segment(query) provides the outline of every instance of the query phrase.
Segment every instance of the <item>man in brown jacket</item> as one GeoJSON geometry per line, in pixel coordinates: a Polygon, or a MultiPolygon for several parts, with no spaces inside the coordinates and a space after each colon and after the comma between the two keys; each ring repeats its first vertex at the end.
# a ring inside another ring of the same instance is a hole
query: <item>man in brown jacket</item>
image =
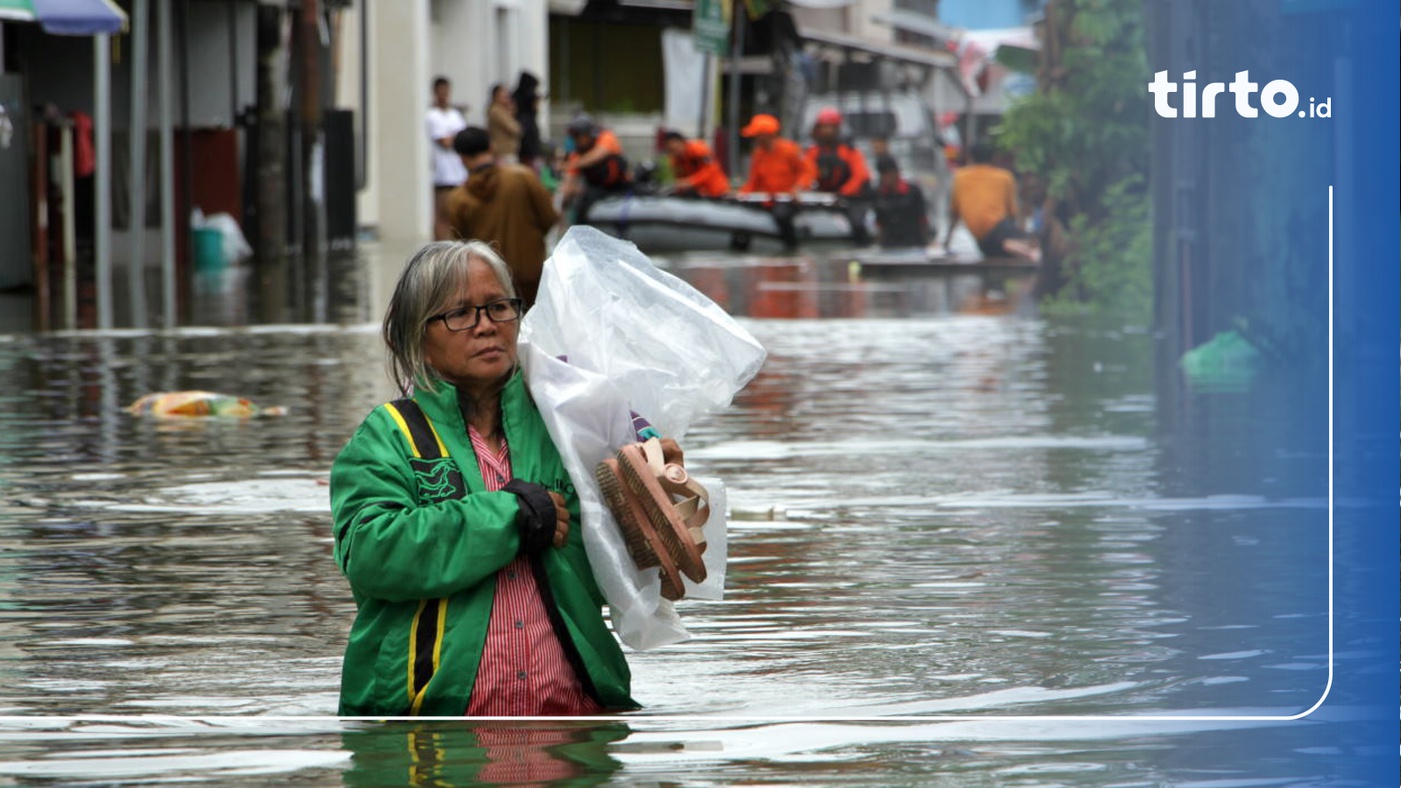
{"type": "Polygon", "coordinates": [[[501,164],[496,161],[487,131],[479,127],[469,126],[455,136],[454,147],[469,172],[468,180],[449,195],[448,212],[453,231],[459,238],[481,240],[493,244],[510,267],[518,293],[528,308],[535,300],[546,252],[545,235],[559,219],[550,195],[532,169],[518,164],[501,164]]]}

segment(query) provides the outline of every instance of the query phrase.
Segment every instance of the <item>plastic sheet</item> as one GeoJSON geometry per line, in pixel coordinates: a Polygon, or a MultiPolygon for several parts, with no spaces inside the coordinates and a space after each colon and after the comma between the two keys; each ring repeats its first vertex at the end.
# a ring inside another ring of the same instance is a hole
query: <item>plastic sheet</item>
{"type": "Polygon", "coordinates": [[[218,213],[206,216],[199,208],[195,208],[192,213],[190,225],[192,229],[203,228],[217,231],[222,239],[223,262],[238,263],[251,256],[253,252],[242,232],[236,219],[228,213],[218,213]]]}
{"type": "MultiPolygon", "coordinates": [[[[758,371],[767,355],[760,344],[715,303],[679,279],[656,268],[635,246],[581,225],[568,230],[544,266],[537,302],[523,320],[519,352],[529,388],[580,495],[584,543],[595,575],[610,606],[613,626],[624,644],[640,650],[682,641],[688,637],[671,602],[662,598],[656,568],[639,572],[630,560],[622,536],[604,505],[593,474],[595,465],[635,439],[630,412],[642,414],[661,434],[681,440],[694,419],[724,406],[758,371]]],[[[701,585],[685,581],[687,598],[719,599],[723,592],[727,549],[725,489],[719,478],[695,476],[710,491],[711,516],[705,525],[707,578],[701,585]]]]}

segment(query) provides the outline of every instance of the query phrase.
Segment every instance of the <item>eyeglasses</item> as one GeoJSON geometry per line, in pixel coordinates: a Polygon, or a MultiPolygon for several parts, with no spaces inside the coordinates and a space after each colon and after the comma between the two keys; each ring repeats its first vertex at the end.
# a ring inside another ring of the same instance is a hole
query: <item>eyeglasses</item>
{"type": "Polygon", "coordinates": [[[440,319],[449,331],[458,332],[476,328],[484,311],[492,323],[508,323],[516,320],[521,316],[523,300],[519,298],[508,298],[491,301],[485,304],[463,306],[428,318],[427,324],[440,319]]]}

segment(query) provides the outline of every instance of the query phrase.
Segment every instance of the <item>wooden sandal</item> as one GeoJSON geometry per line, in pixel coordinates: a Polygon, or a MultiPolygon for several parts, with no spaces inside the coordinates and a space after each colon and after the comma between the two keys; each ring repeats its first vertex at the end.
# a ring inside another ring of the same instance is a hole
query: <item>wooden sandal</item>
{"type": "Polygon", "coordinates": [[[607,506],[623,534],[626,546],[635,565],[641,570],[659,565],[658,551],[651,543],[656,537],[644,510],[623,481],[617,460],[612,458],[601,461],[595,469],[595,476],[607,506]]]}
{"type": "Polygon", "coordinates": [[[662,597],[673,601],[678,600],[684,595],[684,587],[675,564],[642,505],[625,482],[616,459],[609,458],[599,463],[595,469],[595,477],[598,482],[606,504],[623,534],[626,546],[635,565],[640,569],[659,567],[662,597]]]}
{"type": "Polygon", "coordinates": [[[654,530],[660,537],[669,556],[680,570],[694,582],[699,583],[706,579],[707,573],[701,557],[705,544],[702,528],[709,516],[709,496],[704,487],[690,477],[682,465],[664,463],[660,443],[656,438],[643,443],[626,445],[619,450],[617,462],[626,485],[640,502],[654,530]]]}

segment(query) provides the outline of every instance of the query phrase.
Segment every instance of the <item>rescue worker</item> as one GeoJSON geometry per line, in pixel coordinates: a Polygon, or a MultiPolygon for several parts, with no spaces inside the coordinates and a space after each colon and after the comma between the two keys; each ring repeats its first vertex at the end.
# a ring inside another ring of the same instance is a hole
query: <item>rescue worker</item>
{"type": "Polygon", "coordinates": [[[817,172],[814,190],[849,197],[865,196],[870,187],[870,177],[865,158],[860,151],[839,138],[842,115],[836,108],[826,107],[818,113],[812,132],[813,144],[807,148],[805,155],[817,172]]]}
{"type": "Polygon", "coordinates": [[[924,195],[919,186],[902,178],[896,161],[890,155],[883,155],[876,158],[876,168],[879,175],[879,184],[874,201],[876,218],[880,234],[880,244],[884,248],[926,247],[932,240],[924,195]]]}
{"type": "Polygon", "coordinates": [[[799,192],[811,188],[816,176],[816,168],[804,157],[797,143],[779,137],[780,123],[773,115],[755,114],[741,131],[741,135],[754,140],[748,179],[738,191],[742,194],[786,195],[792,199],[786,202],[771,201],[770,205],[784,246],[791,249],[797,246],[796,231],[793,224],[795,200],[799,192]]]}
{"type": "Polygon", "coordinates": [[[754,145],[747,182],[738,189],[740,194],[757,193],[796,196],[798,192],[811,188],[816,177],[816,169],[802,154],[797,143],[779,137],[780,123],[773,115],[757,113],[741,131],[741,136],[753,139],[754,145]]]}
{"type": "Polygon", "coordinates": [[[681,133],[670,129],[663,136],[663,146],[669,157],[675,179],[673,190],[679,194],[690,194],[705,197],[722,197],[730,191],[730,182],[706,143],[698,139],[687,140],[681,133]]]}
{"type": "Polygon", "coordinates": [[[848,217],[851,221],[853,241],[861,246],[869,243],[870,238],[866,228],[866,217],[869,211],[870,177],[865,158],[859,150],[840,139],[841,113],[833,107],[825,107],[819,111],[811,133],[814,143],[806,149],[805,156],[817,172],[814,190],[834,194],[844,199],[848,206],[848,217]]]}
{"type": "Polygon", "coordinates": [[[566,161],[566,179],[561,189],[564,206],[574,205],[576,222],[586,222],[588,209],[596,200],[608,194],[626,192],[633,186],[620,142],[614,132],[600,128],[588,114],[581,114],[568,124],[567,132],[574,145],[574,150],[566,161]]]}

